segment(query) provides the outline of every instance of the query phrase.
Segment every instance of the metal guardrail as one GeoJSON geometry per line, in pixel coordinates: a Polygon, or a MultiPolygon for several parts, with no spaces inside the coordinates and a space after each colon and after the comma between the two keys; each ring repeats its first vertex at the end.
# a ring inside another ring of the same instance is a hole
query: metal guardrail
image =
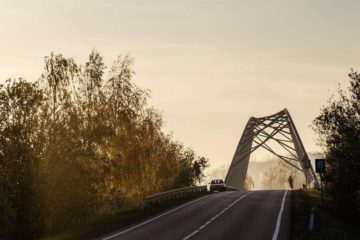
{"type": "Polygon", "coordinates": [[[196,194],[197,193],[207,192],[207,186],[196,186],[192,187],[188,187],[176,189],[156,194],[145,197],[143,202],[140,207],[140,209],[142,209],[151,203],[158,203],[167,200],[175,198],[179,198],[196,194]]]}
{"type": "Polygon", "coordinates": [[[226,190],[229,191],[240,191],[240,189],[227,185],[226,186],[226,190]]]}

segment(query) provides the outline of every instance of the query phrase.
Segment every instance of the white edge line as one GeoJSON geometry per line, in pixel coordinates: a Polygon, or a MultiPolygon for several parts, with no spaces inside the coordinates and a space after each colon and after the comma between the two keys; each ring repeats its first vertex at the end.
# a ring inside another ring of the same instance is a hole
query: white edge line
{"type": "Polygon", "coordinates": [[[281,206],[280,210],[278,214],[276,226],[275,231],[273,235],[272,240],[277,240],[281,224],[282,212],[283,214],[284,207],[287,191],[288,190],[286,190],[283,197],[281,206]]]}
{"type": "Polygon", "coordinates": [[[235,200],[231,203],[224,209],[217,214],[204,224],[194,231],[185,237],[184,236],[183,240],[186,240],[190,238],[196,234],[205,227],[213,221],[224,213],[230,208],[242,199],[254,192],[252,191],[253,192],[249,192],[243,195],[239,198],[235,200]]]}
{"type": "Polygon", "coordinates": [[[194,200],[190,202],[184,204],[171,210],[164,213],[139,224],[129,228],[125,230],[112,235],[101,239],[103,240],[107,240],[123,234],[139,227],[146,224],[151,222],[166,215],[184,207],[185,207],[198,201],[206,197],[208,197],[212,195],[207,195],[200,198],[194,200]]]}

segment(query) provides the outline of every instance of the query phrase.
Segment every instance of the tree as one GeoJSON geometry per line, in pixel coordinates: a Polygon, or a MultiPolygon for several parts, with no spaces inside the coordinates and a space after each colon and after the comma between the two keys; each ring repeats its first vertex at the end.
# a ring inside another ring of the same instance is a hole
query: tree
{"type": "Polygon", "coordinates": [[[200,184],[200,179],[201,169],[200,165],[196,160],[193,165],[193,168],[195,176],[199,181],[200,184]]]}
{"type": "Polygon", "coordinates": [[[179,171],[177,176],[176,177],[175,182],[175,186],[178,187],[194,186],[195,184],[195,180],[198,180],[200,183],[204,177],[203,170],[204,169],[209,166],[208,159],[207,159],[203,157],[197,157],[195,153],[192,149],[187,148],[186,150],[182,148],[180,152],[179,167],[179,171]],[[198,163],[199,167],[198,171],[198,176],[196,176],[196,172],[194,170],[194,166],[195,161],[198,163]]]}
{"type": "Polygon", "coordinates": [[[68,86],[74,75],[78,72],[78,68],[74,60],[71,58],[68,59],[63,57],[62,54],[55,55],[53,52],[47,57],[45,57],[45,72],[42,77],[46,80],[48,85],[49,95],[52,100],[52,107],[53,121],[56,122],[57,118],[57,113],[59,110],[57,106],[57,101],[66,101],[70,97],[68,91],[66,91],[68,86]]]}
{"type": "Polygon", "coordinates": [[[340,89],[338,99],[330,99],[328,105],[323,108],[320,114],[313,122],[314,128],[319,134],[322,140],[326,156],[327,171],[324,175],[325,190],[335,206],[344,210],[347,214],[359,216],[360,204],[358,198],[360,190],[360,137],[360,73],[352,71],[349,75],[350,79],[350,86],[347,92],[340,89]]]}
{"type": "Polygon", "coordinates": [[[139,204],[144,196],[182,186],[191,186],[204,177],[203,171],[208,165],[208,160],[195,154],[193,150],[184,148],[182,144],[174,140],[172,135],[163,132],[163,117],[155,108],[147,105],[149,93],[135,84],[133,80],[135,73],[132,68],[133,59],[128,56],[116,58],[107,80],[104,76],[105,66],[101,55],[93,49],[84,67],[79,67],[72,58],[66,58],[60,54],[51,53],[45,60],[45,71],[40,80],[33,83],[21,79],[12,81],[8,80],[4,86],[0,84],[0,239],[33,239],[80,224],[93,218],[139,204]],[[199,165],[194,173],[193,165],[195,160],[199,165]]]}
{"type": "Polygon", "coordinates": [[[95,97],[97,96],[100,90],[102,85],[103,77],[105,66],[103,61],[103,57],[94,49],[93,49],[89,56],[89,58],[88,62],[86,62],[83,76],[82,81],[84,86],[83,91],[89,107],[90,109],[87,111],[90,111],[95,97]]]}
{"type": "Polygon", "coordinates": [[[0,124],[0,180],[1,184],[0,189],[0,207],[1,211],[0,224],[0,236],[6,238],[5,236],[11,236],[11,239],[21,239],[34,237],[41,230],[41,225],[38,220],[40,216],[37,201],[38,193],[36,189],[37,175],[37,170],[39,162],[37,150],[35,146],[39,124],[38,114],[38,110],[42,103],[43,94],[36,84],[27,82],[22,79],[17,80],[6,80],[6,86],[0,86],[0,113],[1,117],[0,124]]]}
{"type": "Polygon", "coordinates": [[[196,173],[196,177],[198,180],[200,184],[204,179],[205,177],[204,170],[210,166],[209,159],[206,158],[201,156],[198,156],[196,161],[199,165],[199,169],[196,173]]]}

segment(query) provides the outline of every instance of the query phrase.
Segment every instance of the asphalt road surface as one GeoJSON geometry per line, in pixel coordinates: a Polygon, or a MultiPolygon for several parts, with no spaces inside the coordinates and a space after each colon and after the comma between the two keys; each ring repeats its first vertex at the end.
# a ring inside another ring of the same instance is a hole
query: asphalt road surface
{"type": "Polygon", "coordinates": [[[222,239],[226,240],[237,239],[246,240],[289,239],[290,201],[290,195],[291,191],[279,190],[265,190],[263,191],[255,191],[243,192],[239,191],[215,193],[189,202],[121,230],[99,238],[105,240],[145,240],[149,239],[160,240],[185,240],[189,239],[194,240],[201,240],[222,239]]]}

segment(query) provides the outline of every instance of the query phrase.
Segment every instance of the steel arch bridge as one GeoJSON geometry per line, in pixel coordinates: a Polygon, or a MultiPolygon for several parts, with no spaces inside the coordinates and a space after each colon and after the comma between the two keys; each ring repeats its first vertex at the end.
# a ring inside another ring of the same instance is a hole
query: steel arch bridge
{"type": "Polygon", "coordinates": [[[318,180],[312,166],[299,135],[292,119],[287,109],[285,109],[277,113],[269,116],[259,118],[251,117],[248,121],[241,137],[225,179],[225,183],[229,186],[239,189],[244,189],[244,184],[249,162],[250,156],[254,151],[261,147],[273,154],[293,167],[303,172],[308,186],[312,181],[317,189],[319,186],[318,180]],[[279,154],[266,143],[270,140],[274,140],[282,148],[286,150],[287,154],[286,156],[279,154]]]}

